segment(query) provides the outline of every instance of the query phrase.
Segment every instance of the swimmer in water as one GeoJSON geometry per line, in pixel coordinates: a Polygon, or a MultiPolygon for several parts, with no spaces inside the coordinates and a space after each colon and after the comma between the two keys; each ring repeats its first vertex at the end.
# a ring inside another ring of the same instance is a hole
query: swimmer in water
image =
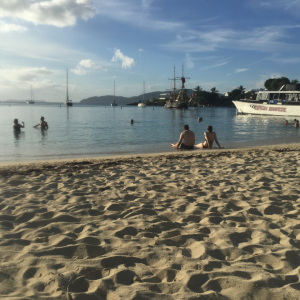
{"type": "Polygon", "coordinates": [[[21,131],[20,130],[20,129],[25,127],[24,122],[21,123],[24,125],[22,125],[18,123],[18,119],[14,119],[13,128],[15,130],[21,131]]]}
{"type": "Polygon", "coordinates": [[[35,125],[34,128],[37,128],[39,125],[41,129],[44,130],[49,128],[48,125],[48,124],[44,119],[44,117],[41,117],[39,124],[35,125]]]}

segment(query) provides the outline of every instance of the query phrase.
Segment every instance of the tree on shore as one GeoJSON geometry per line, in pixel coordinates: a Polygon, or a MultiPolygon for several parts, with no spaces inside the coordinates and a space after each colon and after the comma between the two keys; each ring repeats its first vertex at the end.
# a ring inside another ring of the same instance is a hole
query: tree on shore
{"type": "Polygon", "coordinates": [[[214,93],[218,93],[219,91],[215,88],[217,87],[213,87],[212,89],[211,87],[211,92],[214,93]]]}
{"type": "Polygon", "coordinates": [[[296,79],[295,79],[291,81],[291,84],[299,84],[299,81],[296,79]]]}
{"type": "Polygon", "coordinates": [[[269,90],[278,91],[283,85],[290,84],[290,80],[289,79],[285,77],[280,77],[282,78],[271,78],[265,81],[264,85],[267,90],[269,90]]]}

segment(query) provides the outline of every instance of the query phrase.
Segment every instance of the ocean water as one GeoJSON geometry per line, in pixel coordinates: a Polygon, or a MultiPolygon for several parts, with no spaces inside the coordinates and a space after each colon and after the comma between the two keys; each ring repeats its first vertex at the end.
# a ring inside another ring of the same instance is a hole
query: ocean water
{"type": "Polygon", "coordinates": [[[170,147],[170,142],[176,143],[185,123],[196,133],[196,144],[204,141],[204,133],[208,125],[212,125],[221,145],[227,148],[240,148],[249,146],[296,142],[300,142],[300,135],[299,128],[293,127],[293,119],[289,119],[291,126],[284,126],[285,119],[281,117],[263,116],[236,116],[236,108],[189,108],[184,111],[180,110],[166,109],[162,107],[151,107],[141,108],[134,106],[113,107],[109,106],[86,106],[76,105],[69,107],[50,104],[44,105],[36,104],[32,105],[24,104],[0,104],[0,125],[1,129],[0,142],[0,162],[12,162],[36,160],[116,155],[125,154],[155,153],[170,151],[180,151],[170,147]],[[12,127],[14,118],[18,118],[20,122],[24,121],[26,127],[18,134],[14,133],[12,127]],[[38,123],[42,115],[49,124],[49,129],[44,131],[32,127],[38,123]],[[197,122],[197,117],[203,117],[203,122],[197,122]],[[130,124],[130,119],[134,119],[134,125],[130,124]]]}

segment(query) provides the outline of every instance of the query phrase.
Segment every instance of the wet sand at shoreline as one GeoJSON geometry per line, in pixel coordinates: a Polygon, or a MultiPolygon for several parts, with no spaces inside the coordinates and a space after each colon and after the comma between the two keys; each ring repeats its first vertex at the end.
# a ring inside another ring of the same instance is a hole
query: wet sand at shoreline
{"type": "Polygon", "coordinates": [[[300,210],[299,144],[233,150],[193,151],[141,155],[19,163],[0,165],[0,298],[25,299],[207,299],[299,299],[300,291],[300,210]]]}

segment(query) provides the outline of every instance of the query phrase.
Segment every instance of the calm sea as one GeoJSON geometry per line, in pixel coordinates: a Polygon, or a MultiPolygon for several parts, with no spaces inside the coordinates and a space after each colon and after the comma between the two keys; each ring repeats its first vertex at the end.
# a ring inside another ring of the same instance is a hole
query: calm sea
{"type": "Polygon", "coordinates": [[[51,159],[130,154],[150,153],[172,151],[178,151],[169,146],[170,142],[177,142],[184,124],[188,124],[196,135],[196,144],[204,141],[204,133],[208,125],[212,125],[221,145],[227,148],[238,148],[242,147],[300,141],[299,129],[293,127],[293,118],[289,119],[291,126],[284,126],[285,119],[281,117],[259,116],[235,116],[235,108],[190,108],[184,111],[180,110],[165,109],[161,107],[151,107],[141,108],[134,106],[113,107],[107,106],[86,106],[76,105],[72,107],[68,107],[51,104],[46,105],[36,104],[32,105],[26,104],[0,104],[0,125],[1,129],[0,142],[0,162],[13,162],[46,159],[51,159]],[[15,134],[12,128],[13,120],[17,118],[26,123],[20,134],[15,134]],[[38,123],[42,115],[49,124],[49,129],[44,131],[32,127],[38,123]],[[203,122],[197,122],[197,117],[203,117],[203,122]],[[134,125],[130,124],[130,119],[134,119],[134,125]]]}

